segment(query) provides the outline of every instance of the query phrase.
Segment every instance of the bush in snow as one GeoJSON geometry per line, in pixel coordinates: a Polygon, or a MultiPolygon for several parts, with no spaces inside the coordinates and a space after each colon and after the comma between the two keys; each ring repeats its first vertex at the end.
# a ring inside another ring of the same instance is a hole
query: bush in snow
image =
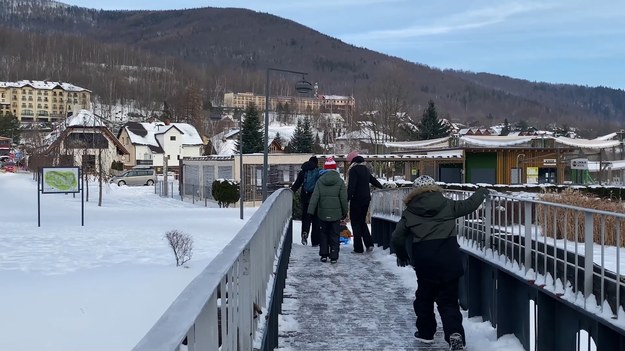
{"type": "Polygon", "coordinates": [[[236,203],[239,199],[239,184],[233,181],[229,180],[217,179],[212,184],[212,196],[217,202],[220,207],[228,208],[232,204],[236,203]]]}
{"type": "Polygon", "coordinates": [[[176,262],[176,266],[181,266],[185,263],[190,260],[192,256],[193,240],[191,236],[180,231],[176,230],[171,230],[164,235],[173,251],[175,258],[176,262]]]}

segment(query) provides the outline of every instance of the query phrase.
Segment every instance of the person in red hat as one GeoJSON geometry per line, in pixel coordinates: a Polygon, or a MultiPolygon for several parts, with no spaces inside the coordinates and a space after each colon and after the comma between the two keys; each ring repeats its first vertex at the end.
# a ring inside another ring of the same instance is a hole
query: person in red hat
{"type": "Polygon", "coordinates": [[[310,200],[308,211],[310,215],[316,214],[320,224],[320,239],[319,252],[321,262],[327,262],[328,258],[332,264],[336,263],[339,257],[340,243],[340,220],[346,217],[348,212],[347,189],[345,183],[338,172],[336,163],[332,157],[328,157],[325,162],[320,177],[317,182],[310,200]]]}

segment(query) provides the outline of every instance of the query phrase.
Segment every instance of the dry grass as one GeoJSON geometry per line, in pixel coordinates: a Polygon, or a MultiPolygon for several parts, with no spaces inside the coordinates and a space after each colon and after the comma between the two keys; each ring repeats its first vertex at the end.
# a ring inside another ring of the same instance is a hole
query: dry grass
{"type": "MultiPolygon", "coordinates": [[[[551,237],[555,234],[557,239],[562,239],[566,236],[567,240],[573,240],[579,242],[584,242],[584,227],[585,223],[584,212],[550,206],[538,205],[537,210],[537,220],[539,225],[546,229],[546,235],[551,237]]],[[[625,213],[625,204],[621,201],[614,201],[607,199],[596,198],[590,197],[576,190],[565,190],[558,194],[554,193],[548,193],[540,195],[540,199],[547,202],[562,204],[585,208],[618,213],[625,213]]],[[[617,246],[617,225],[620,225],[620,242],[618,246],[625,247],[625,220],[618,220],[613,216],[608,216],[593,214],[593,235],[595,243],[601,244],[601,239],[602,227],[605,227],[604,236],[604,244],[612,246],[617,246]]]]}

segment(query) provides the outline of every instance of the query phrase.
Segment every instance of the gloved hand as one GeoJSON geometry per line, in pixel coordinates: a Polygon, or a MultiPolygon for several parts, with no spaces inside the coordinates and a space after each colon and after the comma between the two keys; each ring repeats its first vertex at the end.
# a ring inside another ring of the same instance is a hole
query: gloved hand
{"type": "Polygon", "coordinates": [[[399,267],[403,267],[410,266],[410,260],[408,257],[404,256],[397,256],[397,266],[399,267]]]}

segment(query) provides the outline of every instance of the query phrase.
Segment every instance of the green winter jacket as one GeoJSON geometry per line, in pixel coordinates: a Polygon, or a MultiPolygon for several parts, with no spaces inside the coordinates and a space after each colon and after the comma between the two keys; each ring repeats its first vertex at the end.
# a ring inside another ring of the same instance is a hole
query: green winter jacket
{"type": "Polygon", "coordinates": [[[341,178],[338,172],[332,170],[330,171],[323,171],[315,186],[314,192],[311,197],[308,209],[308,213],[312,215],[316,215],[320,220],[329,222],[333,221],[337,221],[342,218],[346,217],[348,210],[347,191],[345,183],[341,178]]]}
{"type": "Polygon", "coordinates": [[[471,196],[465,200],[456,201],[445,197],[442,193],[442,189],[436,185],[416,189],[409,193],[404,200],[407,207],[403,212],[401,220],[397,224],[391,238],[391,244],[395,252],[398,252],[398,257],[411,253],[411,244],[427,241],[455,237],[456,233],[456,218],[464,216],[476,210],[482,203],[488,193],[487,188],[480,188],[471,196]]]}

